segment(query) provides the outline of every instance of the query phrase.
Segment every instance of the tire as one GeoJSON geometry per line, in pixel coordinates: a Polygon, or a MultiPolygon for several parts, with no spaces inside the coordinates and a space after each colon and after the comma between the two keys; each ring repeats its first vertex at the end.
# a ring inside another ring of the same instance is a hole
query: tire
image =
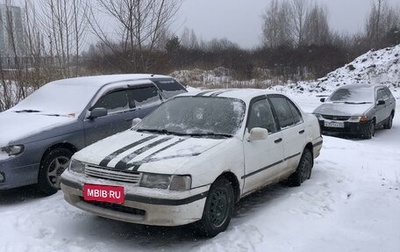
{"type": "Polygon", "coordinates": [[[41,163],[39,172],[38,181],[38,188],[40,192],[46,195],[50,195],[55,194],[59,190],[60,186],[60,176],[64,170],[68,167],[70,159],[73,153],[69,149],[59,148],[50,151],[43,159],[41,163]]]}
{"type": "Polygon", "coordinates": [[[368,139],[372,139],[370,138],[374,137],[375,133],[375,120],[372,120],[369,125],[368,130],[363,136],[363,138],[368,139]]]}
{"type": "Polygon", "coordinates": [[[213,183],[208,194],[205,205],[202,218],[197,224],[197,228],[201,236],[210,237],[214,237],[219,233],[225,231],[229,224],[233,210],[234,204],[234,191],[232,186],[230,182],[226,179],[222,178],[223,179],[219,179],[213,183]]]}
{"type": "Polygon", "coordinates": [[[393,114],[390,114],[389,118],[388,118],[386,123],[385,123],[383,127],[385,128],[383,129],[390,129],[392,128],[393,120],[393,114]]]}
{"type": "Polygon", "coordinates": [[[306,148],[303,152],[302,156],[300,160],[297,168],[295,172],[288,178],[288,182],[289,186],[300,186],[302,182],[303,182],[311,177],[312,168],[313,164],[313,158],[312,154],[310,150],[306,148]]]}

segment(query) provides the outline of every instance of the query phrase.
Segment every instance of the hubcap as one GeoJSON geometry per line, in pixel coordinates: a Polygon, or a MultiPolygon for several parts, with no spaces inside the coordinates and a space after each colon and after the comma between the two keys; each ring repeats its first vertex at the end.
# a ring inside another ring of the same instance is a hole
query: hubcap
{"type": "Polygon", "coordinates": [[[223,224],[227,217],[228,207],[228,198],[227,193],[224,189],[220,188],[211,195],[210,204],[210,219],[211,223],[215,226],[219,226],[223,224]]]}
{"type": "Polygon", "coordinates": [[[54,187],[59,188],[60,184],[60,177],[64,170],[67,169],[70,160],[69,158],[64,156],[61,156],[54,159],[49,166],[48,173],[48,180],[54,187]]]}

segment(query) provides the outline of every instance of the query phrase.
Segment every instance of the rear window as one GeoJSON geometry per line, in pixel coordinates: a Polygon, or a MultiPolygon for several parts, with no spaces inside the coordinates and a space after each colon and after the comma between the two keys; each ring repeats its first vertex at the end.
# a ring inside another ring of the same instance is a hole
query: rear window
{"type": "Polygon", "coordinates": [[[185,88],[180,83],[173,79],[159,79],[157,80],[153,80],[153,81],[160,90],[161,92],[161,94],[164,99],[168,99],[178,94],[187,92],[185,88]]]}

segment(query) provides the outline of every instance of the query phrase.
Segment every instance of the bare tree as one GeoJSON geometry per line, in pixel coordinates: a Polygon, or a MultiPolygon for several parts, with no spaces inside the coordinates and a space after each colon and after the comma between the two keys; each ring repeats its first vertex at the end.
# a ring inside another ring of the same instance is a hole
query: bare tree
{"type": "Polygon", "coordinates": [[[326,45],[331,41],[331,37],[327,17],[327,12],[325,8],[315,5],[310,11],[305,20],[304,33],[304,42],[308,45],[326,45]]]}
{"type": "Polygon", "coordinates": [[[267,47],[275,48],[281,46],[290,44],[290,38],[289,15],[289,6],[287,2],[280,2],[277,0],[273,0],[268,8],[265,12],[263,16],[263,25],[262,29],[263,37],[263,44],[267,47]]]}
{"type": "Polygon", "coordinates": [[[190,49],[194,49],[199,48],[199,43],[196,35],[193,29],[188,29],[190,28],[185,27],[180,38],[181,44],[184,47],[190,49]]]}
{"type": "Polygon", "coordinates": [[[46,39],[42,42],[46,42],[46,52],[51,59],[56,59],[57,66],[62,72],[62,77],[67,77],[79,75],[78,60],[85,38],[87,23],[87,14],[89,7],[85,0],[40,0],[35,2],[39,9],[37,18],[39,26],[40,24],[42,36],[46,39]],[[72,72],[70,66],[74,63],[75,65],[75,71],[72,72]]]}
{"type": "Polygon", "coordinates": [[[375,47],[379,46],[381,39],[391,30],[399,25],[400,18],[398,13],[393,9],[389,8],[385,0],[376,0],[372,5],[371,11],[366,21],[366,35],[369,42],[369,47],[375,47]]]}
{"type": "Polygon", "coordinates": [[[93,20],[91,21],[91,25],[95,33],[99,39],[112,48],[117,43],[121,43],[123,50],[126,55],[131,55],[132,71],[137,72],[146,72],[148,68],[151,53],[155,50],[160,40],[168,29],[181,5],[181,0],[122,0],[118,1],[100,0],[96,0],[100,10],[108,14],[116,23],[116,27],[119,27],[119,31],[117,40],[111,39],[98,20],[96,13],[92,13],[93,20]]]}
{"type": "Polygon", "coordinates": [[[310,9],[310,5],[308,4],[307,0],[291,0],[290,5],[289,12],[290,10],[289,19],[290,26],[291,32],[291,37],[295,46],[297,47],[301,45],[305,44],[306,31],[305,27],[307,18],[309,14],[310,9]]]}

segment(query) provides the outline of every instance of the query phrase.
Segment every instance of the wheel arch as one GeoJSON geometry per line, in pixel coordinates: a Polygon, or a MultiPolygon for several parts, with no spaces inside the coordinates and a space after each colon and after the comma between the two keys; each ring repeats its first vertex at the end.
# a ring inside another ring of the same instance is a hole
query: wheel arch
{"type": "Polygon", "coordinates": [[[56,149],[57,149],[61,148],[66,149],[74,153],[78,150],[77,147],[70,143],[64,142],[66,143],[58,143],[53,145],[46,149],[46,150],[43,154],[41,158],[41,163],[42,163],[46,156],[52,151],[56,149]]]}
{"type": "Polygon", "coordinates": [[[227,179],[231,184],[234,191],[234,202],[235,202],[239,201],[241,192],[240,185],[240,184],[237,178],[232,172],[228,171],[227,171],[223,173],[214,181],[216,181],[223,178],[223,179],[227,179]]]}
{"type": "Polygon", "coordinates": [[[312,167],[314,164],[314,157],[313,144],[310,142],[308,142],[304,148],[303,153],[305,149],[308,149],[311,153],[313,158],[312,159],[312,167]]]}

